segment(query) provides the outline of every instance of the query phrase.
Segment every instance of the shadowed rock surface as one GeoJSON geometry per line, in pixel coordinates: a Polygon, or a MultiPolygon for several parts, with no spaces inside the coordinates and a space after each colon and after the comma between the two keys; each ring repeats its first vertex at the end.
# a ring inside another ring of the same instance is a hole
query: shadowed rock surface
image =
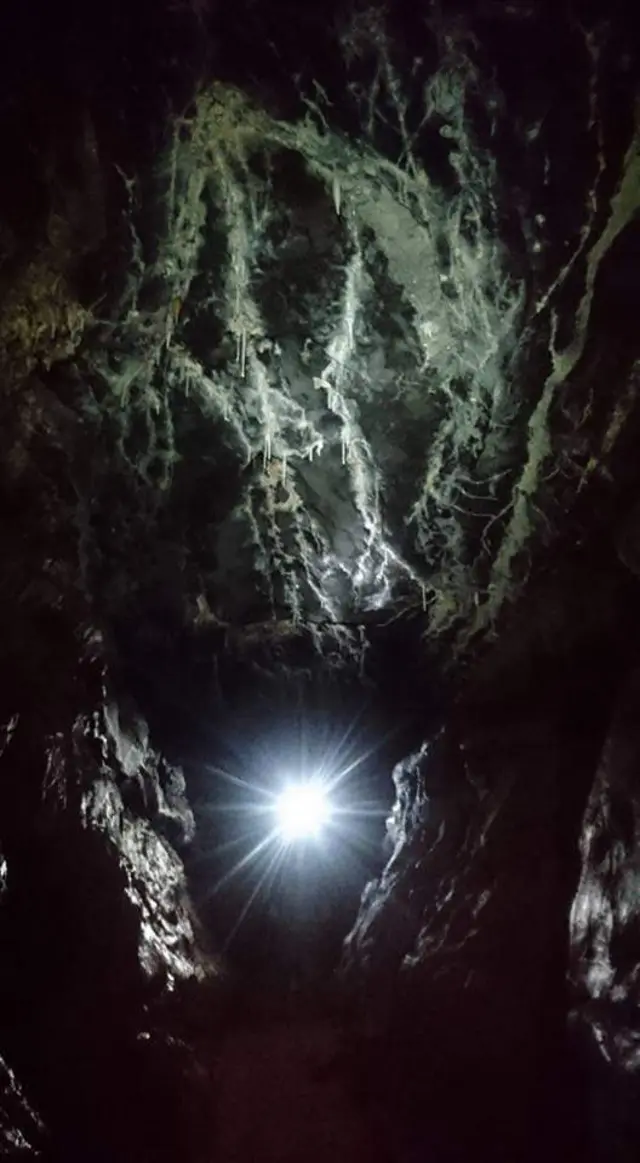
{"type": "MultiPolygon", "coordinates": [[[[607,1157],[610,1129],[606,1116],[596,1145],[583,1113],[597,1099],[587,1088],[580,1057],[567,1035],[567,1015],[571,1002],[566,976],[572,934],[567,926],[579,873],[578,844],[585,844],[582,820],[615,706],[624,666],[637,655],[637,632],[617,637],[612,618],[614,604],[602,625],[577,616],[573,634],[539,638],[524,671],[519,650],[516,671],[510,657],[514,642],[475,671],[443,731],[393,772],[397,798],[388,828],[394,851],[380,878],[366,886],[356,923],[346,943],[343,973],[359,1012],[363,1059],[402,1061],[404,1067],[389,1079],[387,1101],[404,1111],[403,1124],[411,1142],[428,1125],[443,1159],[534,1159],[553,1150],[566,1157],[607,1157]]],[[[575,580],[570,597],[576,614],[586,597],[593,611],[593,573],[586,595],[575,580]]],[[[533,625],[545,592],[531,595],[526,616],[533,625]]],[[[628,592],[626,579],[618,574],[619,600],[628,592]]]]}

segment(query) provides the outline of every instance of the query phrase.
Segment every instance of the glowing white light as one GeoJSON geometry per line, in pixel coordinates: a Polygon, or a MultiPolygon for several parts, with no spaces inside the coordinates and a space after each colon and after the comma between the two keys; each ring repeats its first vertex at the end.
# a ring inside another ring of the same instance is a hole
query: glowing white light
{"type": "Polygon", "coordinates": [[[281,792],[276,801],[276,810],[280,834],[285,841],[292,841],[316,836],[331,817],[331,809],[325,790],[317,781],[290,785],[281,792]]]}

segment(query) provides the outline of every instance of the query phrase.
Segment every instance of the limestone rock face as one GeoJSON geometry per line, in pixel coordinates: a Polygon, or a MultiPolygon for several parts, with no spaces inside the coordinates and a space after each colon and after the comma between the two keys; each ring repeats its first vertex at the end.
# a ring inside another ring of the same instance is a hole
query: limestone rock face
{"type": "Polygon", "coordinates": [[[318,650],[359,656],[358,628],[409,615],[428,644],[458,651],[491,632],[506,602],[521,592],[538,553],[561,536],[579,539],[588,512],[611,510],[626,472],[621,466],[637,426],[637,338],[633,313],[640,171],[632,62],[623,18],[578,23],[543,6],[477,4],[445,14],[414,12],[410,5],[352,13],[332,1],[324,17],[248,2],[221,14],[198,4],[163,4],[152,13],[105,26],[106,43],[121,38],[113,62],[103,61],[89,32],[73,54],[63,29],[55,29],[83,115],[56,86],[51,60],[34,58],[10,107],[38,145],[30,149],[13,129],[21,177],[4,213],[0,358],[11,414],[24,420],[7,453],[14,483],[24,481],[29,449],[44,444],[72,456],[84,564],[111,615],[167,608],[200,627],[271,624],[315,631],[318,650]],[[41,74],[52,76],[52,118],[36,103],[41,74]],[[135,64],[146,31],[154,46],[135,64]],[[20,206],[35,207],[29,225],[20,219],[20,206]],[[128,61],[124,84],[114,61],[128,61]]]}

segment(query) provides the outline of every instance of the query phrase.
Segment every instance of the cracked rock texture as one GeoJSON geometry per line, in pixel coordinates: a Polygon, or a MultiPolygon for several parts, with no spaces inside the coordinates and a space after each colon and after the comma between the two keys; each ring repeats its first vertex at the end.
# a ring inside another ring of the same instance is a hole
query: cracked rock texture
{"type": "MultiPolygon", "coordinates": [[[[92,83],[65,40],[71,93],[54,86],[54,127],[42,120],[35,63],[23,83],[31,149],[18,192],[37,206],[30,245],[21,238],[18,195],[8,202],[4,231],[3,369],[6,385],[25,385],[17,408],[42,395],[102,453],[87,463],[74,451],[77,522],[83,538],[84,568],[111,616],[133,607],[141,617],[152,599],[175,605],[184,620],[226,626],[266,623],[315,629],[318,649],[361,654],[358,626],[383,623],[390,613],[415,618],[416,634],[446,655],[493,631],[504,605],[521,591],[542,549],[574,531],[571,518],[586,502],[612,504],[624,446],[637,423],[637,350],[633,311],[640,175],[632,63],[621,20],[583,22],[545,8],[477,4],[442,15],[429,5],[353,11],[332,2],[323,26],[278,4],[239,6],[235,16],[184,3],[161,6],[150,54],[133,89],[100,59],[92,83]],[[168,59],[166,40],[173,37],[184,55],[168,59]]],[[[148,10],[140,4],[138,17],[105,25],[132,68],[148,10]]],[[[25,468],[22,443],[10,455],[16,481],[25,468]]]]}

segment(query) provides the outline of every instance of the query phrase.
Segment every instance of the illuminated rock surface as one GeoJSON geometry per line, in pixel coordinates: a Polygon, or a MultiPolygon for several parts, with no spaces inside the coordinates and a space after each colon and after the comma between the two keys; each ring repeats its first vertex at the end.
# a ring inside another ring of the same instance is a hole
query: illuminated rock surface
{"type": "MultiPolygon", "coordinates": [[[[0,587],[0,1053],[0,1146],[7,1156],[133,1162],[212,1160],[240,1127],[216,1124],[216,1087],[228,1084],[241,1104],[244,1054],[218,952],[217,906],[192,839],[204,835],[225,873],[224,788],[208,774],[209,816],[202,809],[202,760],[212,731],[246,703],[253,733],[280,706],[284,725],[300,690],[322,689],[336,714],[367,690],[370,739],[397,732],[372,777],[372,798],[392,799],[386,756],[425,746],[396,769],[386,868],[367,887],[345,948],[341,991],[350,1031],[325,1129],[353,1125],[353,1153],[367,1153],[349,1084],[379,1117],[376,1134],[393,1163],[421,1159],[529,1163],[542,1158],[629,1163],[638,1144],[637,705],[640,462],[638,301],[640,178],[636,48],[623,6],[591,4],[578,14],[535,3],[361,5],[142,0],[95,10],[24,3],[2,31],[0,231],[0,486],[3,518],[0,587]],[[225,1045],[233,1084],[216,1076],[217,1046],[225,1045]]],[[[272,1084],[284,1111],[298,1093],[285,1066],[272,1084]]],[[[255,946],[252,964],[279,980],[278,941],[271,957],[255,946]]],[[[344,884],[341,917],[356,906],[344,884]]]]}

